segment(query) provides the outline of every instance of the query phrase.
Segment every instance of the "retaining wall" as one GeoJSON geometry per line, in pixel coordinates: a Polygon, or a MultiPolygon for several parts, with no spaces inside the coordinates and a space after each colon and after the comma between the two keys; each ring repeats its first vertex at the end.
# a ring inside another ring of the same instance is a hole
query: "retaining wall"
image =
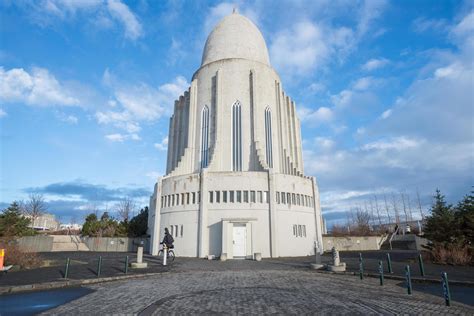
{"type": "Polygon", "coordinates": [[[330,251],[332,247],[336,247],[337,250],[342,251],[358,251],[379,250],[384,238],[383,236],[349,236],[339,237],[327,236],[323,236],[323,245],[325,251],[330,251]]]}
{"type": "Polygon", "coordinates": [[[148,248],[149,238],[108,237],[87,237],[60,235],[49,235],[45,236],[30,236],[17,239],[18,244],[21,250],[27,252],[44,252],[67,251],[85,251],[108,252],[132,252],[136,251],[139,244],[142,240],[146,251],[148,248]]]}

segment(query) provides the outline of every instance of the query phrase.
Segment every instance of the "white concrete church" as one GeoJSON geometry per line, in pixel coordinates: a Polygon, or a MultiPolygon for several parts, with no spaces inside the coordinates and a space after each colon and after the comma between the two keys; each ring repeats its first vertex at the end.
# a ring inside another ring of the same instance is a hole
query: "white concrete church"
{"type": "Polygon", "coordinates": [[[166,226],[175,239],[175,252],[177,256],[200,257],[252,258],[256,252],[263,257],[300,256],[314,254],[316,241],[322,246],[322,223],[318,189],[315,179],[304,175],[300,126],[295,104],[283,90],[280,78],[271,65],[265,41],[259,29],[247,18],[235,12],[220,21],[208,37],[204,49],[201,66],[193,75],[191,86],[174,104],[174,113],[170,120],[166,175],[158,180],[150,201],[149,231],[151,236],[150,253],[157,255],[166,226]]]}

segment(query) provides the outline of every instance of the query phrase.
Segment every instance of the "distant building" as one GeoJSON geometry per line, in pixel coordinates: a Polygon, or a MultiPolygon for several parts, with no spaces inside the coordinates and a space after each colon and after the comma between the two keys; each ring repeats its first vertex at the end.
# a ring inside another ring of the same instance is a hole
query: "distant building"
{"type": "Polygon", "coordinates": [[[30,225],[28,226],[36,230],[47,231],[53,231],[58,230],[59,226],[60,228],[60,223],[58,222],[53,214],[46,214],[48,213],[40,215],[33,220],[32,216],[30,215],[25,215],[25,217],[30,219],[31,221],[30,225]]]}
{"type": "Polygon", "coordinates": [[[60,229],[63,230],[69,229],[72,230],[80,230],[82,229],[82,225],[76,223],[72,224],[73,223],[69,223],[65,224],[60,224],[60,229]]]}

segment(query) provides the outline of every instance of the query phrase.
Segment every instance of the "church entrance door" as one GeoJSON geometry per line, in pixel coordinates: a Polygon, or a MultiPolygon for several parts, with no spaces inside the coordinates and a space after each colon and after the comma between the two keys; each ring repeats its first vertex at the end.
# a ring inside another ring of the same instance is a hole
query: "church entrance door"
{"type": "Polygon", "coordinates": [[[244,224],[234,224],[233,227],[233,257],[236,258],[245,258],[246,254],[246,242],[247,236],[246,225],[244,224]]]}

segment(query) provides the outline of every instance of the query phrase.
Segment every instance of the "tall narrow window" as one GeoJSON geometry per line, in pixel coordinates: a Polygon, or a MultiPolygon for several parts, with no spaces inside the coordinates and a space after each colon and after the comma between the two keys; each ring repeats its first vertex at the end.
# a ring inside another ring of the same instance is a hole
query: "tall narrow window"
{"type": "Polygon", "coordinates": [[[268,106],[265,110],[265,127],[266,147],[266,157],[267,163],[270,168],[273,168],[272,144],[272,138],[271,111],[269,107],[268,106]]]}
{"type": "Polygon", "coordinates": [[[205,168],[208,166],[209,144],[209,110],[207,106],[203,106],[205,107],[202,109],[201,122],[201,168],[205,168]]]}
{"type": "Polygon", "coordinates": [[[232,107],[232,161],[233,171],[242,171],[242,132],[241,125],[242,127],[241,120],[241,105],[239,101],[236,101],[232,107]]]}

